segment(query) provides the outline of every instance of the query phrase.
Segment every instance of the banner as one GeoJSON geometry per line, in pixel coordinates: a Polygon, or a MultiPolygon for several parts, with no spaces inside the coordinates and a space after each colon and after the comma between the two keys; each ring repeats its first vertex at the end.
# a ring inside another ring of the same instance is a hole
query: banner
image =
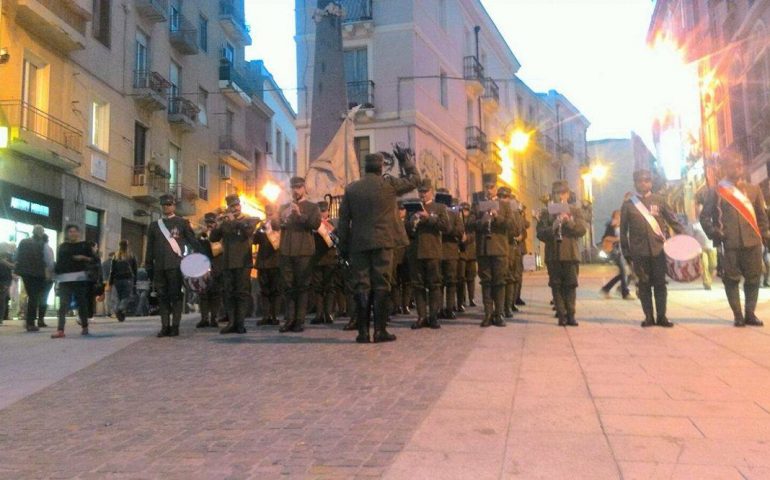
{"type": "Polygon", "coordinates": [[[354,146],[355,127],[350,114],[348,115],[342,124],[330,143],[324,150],[320,157],[311,161],[305,178],[307,191],[310,198],[320,200],[327,194],[334,196],[342,195],[346,185],[360,178],[360,170],[354,146]]]}

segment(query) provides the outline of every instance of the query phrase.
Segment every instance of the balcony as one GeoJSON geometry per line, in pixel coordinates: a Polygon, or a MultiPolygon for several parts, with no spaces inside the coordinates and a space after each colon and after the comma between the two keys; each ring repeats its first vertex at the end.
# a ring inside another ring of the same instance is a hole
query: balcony
{"type": "Polygon", "coordinates": [[[344,39],[364,38],[372,34],[374,30],[373,13],[373,7],[372,0],[344,0],[341,2],[346,14],[343,20],[342,31],[344,39]]]}
{"type": "Polygon", "coordinates": [[[90,16],[78,8],[74,8],[70,3],[60,0],[17,0],[16,20],[18,24],[55,49],[66,54],[85,48],[85,41],[86,25],[90,16]]]}
{"type": "Polygon", "coordinates": [[[503,161],[500,148],[495,142],[488,142],[489,157],[489,161],[496,165],[500,165],[503,161]]]}
{"type": "Polygon", "coordinates": [[[246,149],[236,141],[232,135],[221,135],[219,138],[219,155],[221,160],[225,163],[240,171],[251,171],[253,168],[253,163],[246,149]]]}
{"type": "Polygon", "coordinates": [[[134,100],[140,107],[150,111],[164,110],[168,108],[167,92],[171,84],[162,75],[157,72],[145,70],[138,70],[134,72],[134,80],[133,84],[134,94],[134,100]]]}
{"type": "Polygon", "coordinates": [[[470,95],[475,96],[482,94],[484,92],[485,86],[484,68],[478,60],[476,56],[464,56],[463,74],[466,84],[466,89],[470,95]]]}
{"type": "Polygon", "coordinates": [[[83,132],[55,117],[33,106],[18,100],[0,101],[0,119],[4,116],[7,121],[9,129],[8,136],[8,148],[17,153],[40,160],[56,167],[70,170],[79,167],[83,160],[83,132]]]}
{"type": "Polygon", "coordinates": [[[257,84],[255,80],[250,78],[225,59],[221,59],[219,69],[219,85],[220,91],[237,104],[244,107],[251,104],[251,97],[257,90],[257,84]]]}
{"type": "Polygon", "coordinates": [[[556,142],[549,135],[538,132],[535,137],[535,147],[534,153],[546,161],[552,161],[557,159],[556,152],[556,142]]]}
{"type": "Polygon", "coordinates": [[[184,217],[188,216],[192,216],[196,214],[195,204],[198,199],[197,190],[181,183],[169,184],[169,192],[176,196],[175,197],[177,202],[176,209],[176,214],[184,217]]]}
{"type": "Polygon", "coordinates": [[[134,165],[130,196],[136,201],[150,205],[156,205],[161,195],[169,193],[169,173],[157,165],[152,163],[148,165],[134,165]]]}
{"type": "Polygon", "coordinates": [[[564,139],[559,143],[559,150],[561,154],[566,155],[571,157],[574,156],[574,144],[572,140],[564,139]]]}
{"type": "Polygon", "coordinates": [[[374,89],[375,83],[370,80],[362,80],[364,81],[347,82],[347,96],[349,108],[359,106],[363,109],[374,109],[374,89]]]}
{"type": "Polygon", "coordinates": [[[466,127],[466,148],[469,152],[470,155],[476,155],[486,153],[488,148],[488,145],[485,133],[477,126],[466,127]]]}
{"type": "Polygon", "coordinates": [[[139,16],[140,16],[153,23],[163,22],[167,20],[168,16],[167,12],[169,11],[168,0],[135,0],[135,8],[139,16]]]}
{"type": "Polygon", "coordinates": [[[237,40],[241,45],[252,45],[252,40],[249,27],[246,23],[243,14],[236,9],[234,0],[220,0],[219,5],[219,20],[226,34],[230,37],[237,40]]]}
{"type": "Polygon", "coordinates": [[[169,27],[170,34],[169,39],[173,47],[180,53],[184,55],[194,55],[199,52],[198,41],[198,35],[197,28],[192,25],[181,13],[175,12],[170,16],[169,27]]]}
{"type": "Polygon", "coordinates": [[[487,111],[494,112],[499,106],[499,87],[495,81],[492,78],[488,77],[484,79],[484,91],[481,98],[482,100],[482,105],[487,111]]]}
{"type": "Polygon", "coordinates": [[[190,132],[195,129],[199,108],[192,102],[182,97],[171,97],[168,108],[168,122],[177,127],[183,132],[190,132]]]}

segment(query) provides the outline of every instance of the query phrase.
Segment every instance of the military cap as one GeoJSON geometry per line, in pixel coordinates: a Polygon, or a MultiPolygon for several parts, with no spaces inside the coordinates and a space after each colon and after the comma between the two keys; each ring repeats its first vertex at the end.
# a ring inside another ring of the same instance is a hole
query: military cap
{"type": "Polygon", "coordinates": [[[633,180],[636,181],[643,179],[652,180],[652,175],[650,171],[646,169],[640,169],[633,172],[633,180]]]}
{"type": "Polygon", "coordinates": [[[377,167],[382,168],[384,161],[384,156],[378,152],[370,153],[365,156],[364,161],[365,167],[377,167]]]}
{"type": "Polygon", "coordinates": [[[317,204],[320,210],[320,211],[325,212],[323,211],[328,211],[329,207],[329,203],[326,201],[318,201],[317,204]]]}
{"type": "Polygon", "coordinates": [[[290,185],[292,188],[304,186],[305,184],[305,180],[303,177],[295,176],[290,179],[290,185]]]}
{"type": "Polygon", "coordinates": [[[482,174],[482,179],[484,187],[491,186],[489,185],[494,186],[496,183],[496,175],[493,173],[482,174]]]}
{"type": "Polygon", "coordinates": [[[443,187],[436,189],[436,193],[443,193],[448,194],[450,193],[448,189],[444,187],[443,187]]]}
{"type": "Polygon", "coordinates": [[[418,191],[421,192],[426,192],[432,189],[432,182],[430,178],[423,178],[421,181],[420,185],[418,187],[418,191]]]}
{"type": "Polygon", "coordinates": [[[174,195],[170,194],[166,193],[168,194],[164,194],[159,197],[159,201],[160,205],[171,205],[176,204],[176,201],[174,195]]]}
{"type": "Polygon", "coordinates": [[[209,212],[204,214],[204,222],[207,223],[215,223],[217,220],[217,214],[213,212],[209,212]]]}
{"type": "Polygon", "coordinates": [[[562,193],[569,192],[569,184],[567,180],[558,180],[553,182],[552,187],[552,192],[555,193],[562,193]]]}
{"type": "Polygon", "coordinates": [[[240,204],[240,199],[238,195],[236,194],[226,195],[225,200],[226,204],[228,207],[232,206],[236,204],[240,204]]]}

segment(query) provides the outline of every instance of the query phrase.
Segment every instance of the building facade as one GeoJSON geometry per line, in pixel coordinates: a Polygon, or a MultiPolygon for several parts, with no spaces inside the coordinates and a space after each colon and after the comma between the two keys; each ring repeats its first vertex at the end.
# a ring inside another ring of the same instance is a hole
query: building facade
{"type": "Polygon", "coordinates": [[[162,193],[174,193],[179,200],[178,212],[196,222],[203,213],[221,206],[225,195],[238,192],[255,211],[257,161],[264,156],[271,110],[257,95],[256,79],[247,75],[243,48],[252,42],[243,18],[244,0],[137,0],[119,3],[106,0],[49,1],[33,0],[4,0],[0,14],[0,47],[10,55],[0,67],[0,132],[6,132],[0,146],[0,183],[4,208],[0,210],[2,241],[17,241],[27,235],[31,224],[41,223],[57,234],[68,222],[84,226],[87,238],[102,245],[103,252],[115,249],[121,237],[129,239],[134,252],[141,258],[146,227],[159,214],[157,202],[162,193]]]}

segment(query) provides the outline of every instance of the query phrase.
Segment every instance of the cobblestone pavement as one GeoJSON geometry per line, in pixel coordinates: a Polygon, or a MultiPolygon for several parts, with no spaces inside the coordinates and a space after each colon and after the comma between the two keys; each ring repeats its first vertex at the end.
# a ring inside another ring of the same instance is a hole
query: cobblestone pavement
{"type": "MultiPolygon", "coordinates": [[[[579,328],[557,328],[547,303],[548,291],[542,273],[527,275],[525,293],[528,304],[507,329],[479,329],[477,311],[462,319],[446,322],[441,331],[409,331],[407,318],[397,318],[392,330],[400,336],[396,343],[380,345],[353,344],[354,332],[343,332],[341,320],[333,327],[310,327],[301,335],[280,335],[274,327],[252,328],[245,336],[225,336],[192,328],[195,318],[187,317],[180,339],[155,339],[155,323],[145,320],[96,324],[94,339],[69,338],[58,341],[14,331],[18,326],[3,326],[0,335],[0,374],[21,369],[0,387],[16,387],[35,372],[54,368],[56,375],[44,376],[14,403],[0,404],[0,478],[234,479],[307,478],[587,478],[657,479],[662,478],[770,478],[770,374],[770,329],[735,329],[730,326],[722,288],[707,293],[696,285],[672,286],[669,317],[679,324],[673,329],[641,329],[639,302],[600,298],[596,291],[612,270],[604,266],[582,269],[578,309],[579,328]]],[[[770,321],[769,290],[762,291],[760,316],[770,321]]]]}

